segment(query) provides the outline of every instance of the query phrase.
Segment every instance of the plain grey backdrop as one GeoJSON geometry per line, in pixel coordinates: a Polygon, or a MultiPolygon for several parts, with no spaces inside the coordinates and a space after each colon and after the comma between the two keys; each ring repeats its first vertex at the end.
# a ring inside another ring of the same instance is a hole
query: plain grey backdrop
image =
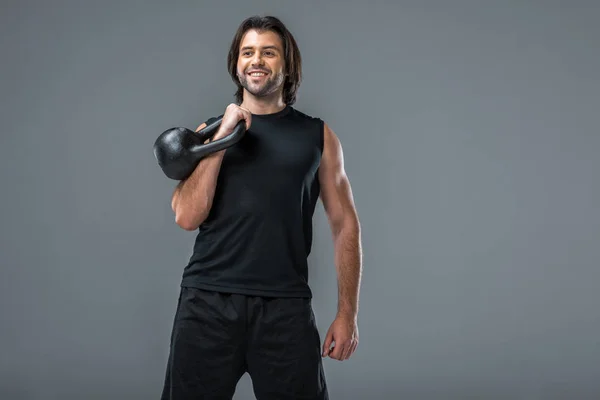
{"type": "MultiPolygon", "coordinates": [[[[280,17],[297,38],[304,60],[304,78],[296,108],[324,119],[340,137],[363,231],[364,272],[359,319],[360,345],[352,359],[342,363],[327,358],[325,367],[332,399],[600,399],[600,51],[599,2],[568,1],[277,1],[54,1],[29,1],[3,1],[1,15],[1,177],[0,398],[4,400],[158,399],[162,387],[170,331],[182,273],[196,234],[177,228],[169,204],[174,182],[163,176],[151,152],[157,134],[173,126],[195,127],[208,117],[223,112],[236,90],[226,71],[226,51],[238,25],[246,16],[271,14],[280,17]]],[[[337,299],[333,246],[321,203],[315,215],[316,244],[309,260],[315,311],[322,336],[334,318],[337,299]]],[[[254,399],[247,375],[240,381],[235,399],[254,399]]]]}

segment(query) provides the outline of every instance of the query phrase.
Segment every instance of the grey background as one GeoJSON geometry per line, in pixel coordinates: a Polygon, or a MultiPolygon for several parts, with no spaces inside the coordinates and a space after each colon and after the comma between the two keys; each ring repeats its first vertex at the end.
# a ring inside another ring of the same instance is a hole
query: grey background
{"type": "MultiPolygon", "coordinates": [[[[254,14],[273,14],[282,18],[296,36],[304,58],[305,78],[296,108],[324,119],[340,137],[363,229],[365,275],[361,294],[360,345],[350,362],[324,361],[332,399],[600,399],[600,245],[599,133],[600,9],[597,2],[444,1],[354,2],[181,1],[161,2],[3,1],[1,16],[1,177],[0,398],[4,400],[39,399],[159,399],[179,281],[195,235],[177,228],[168,204],[174,183],[162,175],[150,149],[159,132],[174,125],[194,128],[207,117],[223,112],[235,89],[225,69],[226,50],[241,19],[254,14]]],[[[310,259],[315,311],[322,336],[334,317],[337,293],[329,228],[320,203],[315,217],[316,245],[310,259]]],[[[235,399],[254,399],[247,375],[240,382],[235,399]]]]}

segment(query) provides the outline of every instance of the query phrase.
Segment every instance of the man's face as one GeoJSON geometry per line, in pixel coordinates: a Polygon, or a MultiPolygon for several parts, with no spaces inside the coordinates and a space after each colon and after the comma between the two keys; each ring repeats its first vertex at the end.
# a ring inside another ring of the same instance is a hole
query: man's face
{"type": "Polygon", "coordinates": [[[284,60],[282,40],[277,33],[271,31],[259,32],[255,30],[249,30],[245,35],[241,41],[237,65],[237,75],[241,84],[248,92],[257,97],[264,97],[277,92],[281,87],[284,81],[284,60]]]}

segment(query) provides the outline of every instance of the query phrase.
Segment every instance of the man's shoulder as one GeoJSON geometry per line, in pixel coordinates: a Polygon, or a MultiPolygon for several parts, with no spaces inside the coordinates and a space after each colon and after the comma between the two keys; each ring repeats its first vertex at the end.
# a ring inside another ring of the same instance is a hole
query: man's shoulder
{"type": "Polygon", "coordinates": [[[305,111],[301,111],[297,109],[292,107],[291,112],[292,118],[301,126],[314,132],[317,136],[320,143],[322,149],[324,137],[326,124],[322,117],[318,116],[314,114],[310,114],[305,111]]]}

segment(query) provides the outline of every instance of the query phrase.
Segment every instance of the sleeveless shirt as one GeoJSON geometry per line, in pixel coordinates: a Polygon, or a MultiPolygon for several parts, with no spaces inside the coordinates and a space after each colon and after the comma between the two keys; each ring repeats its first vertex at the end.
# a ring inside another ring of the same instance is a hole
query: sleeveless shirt
{"type": "MultiPolygon", "coordinates": [[[[183,272],[182,285],[208,290],[259,296],[312,297],[308,282],[308,258],[312,245],[312,219],[320,191],[318,172],[323,149],[324,124],[321,119],[309,116],[288,105],[277,113],[252,115],[251,126],[238,143],[226,149],[219,172],[212,206],[206,220],[199,226],[191,257],[183,272]]],[[[206,120],[209,124],[223,115],[206,120]]]]}

